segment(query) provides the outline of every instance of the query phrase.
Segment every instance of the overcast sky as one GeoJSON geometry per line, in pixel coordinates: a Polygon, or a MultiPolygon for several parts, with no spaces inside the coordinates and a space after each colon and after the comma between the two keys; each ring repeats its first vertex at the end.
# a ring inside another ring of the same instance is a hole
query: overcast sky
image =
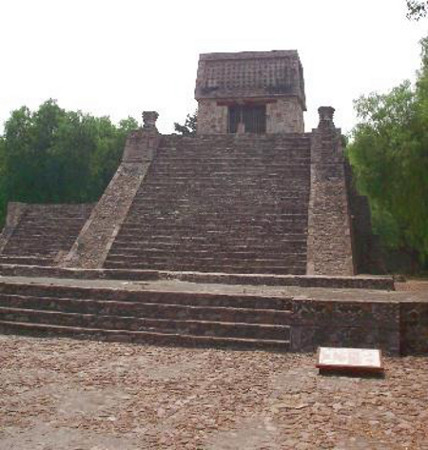
{"type": "Polygon", "coordinates": [[[116,121],[131,115],[141,122],[142,110],[156,110],[161,114],[157,124],[162,133],[173,132],[173,121],[183,121],[187,113],[195,111],[194,88],[199,53],[298,49],[304,69],[308,110],[305,114],[306,131],[317,125],[317,109],[321,104],[336,107],[336,125],[349,132],[355,122],[352,100],[373,91],[385,91],[406,79],[413,80],[420,61],[420,49],[418,42],[428,31],[428,21],[410,22],[405,19],[405,0],[218,0],[212,1],[198,0],[0,0],[0,130],[12,110],[24,105],[33,109],[49,98],[57,99],[61,107],[109,117],[116,121]]]}

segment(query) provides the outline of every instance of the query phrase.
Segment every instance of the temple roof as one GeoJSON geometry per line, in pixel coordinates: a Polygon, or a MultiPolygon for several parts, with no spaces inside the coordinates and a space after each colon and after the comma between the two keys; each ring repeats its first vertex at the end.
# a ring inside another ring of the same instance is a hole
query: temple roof
{"type": "Polygon", "coordinates": [[[297,50],[289,50],[286,51],[248,52],[230,53],[209,53],[200,55],[195,93],[196,100],[205,99],[249,99],[260,98],[265,99],[282,97],[297,96],[306,110],[303,70],[297,50]]]}

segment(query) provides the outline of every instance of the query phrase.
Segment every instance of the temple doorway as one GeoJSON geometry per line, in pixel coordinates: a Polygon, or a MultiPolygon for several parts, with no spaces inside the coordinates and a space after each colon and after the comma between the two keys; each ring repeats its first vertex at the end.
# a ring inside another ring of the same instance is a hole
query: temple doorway
{"type": "Polygon", "coordinates": [[[235,105],[229,106],[228,127],[228,133],[236,133],[242,130],[246,133],[254,133],[261,134],[266,132],[266,104],[248,105],[235,105]]]}

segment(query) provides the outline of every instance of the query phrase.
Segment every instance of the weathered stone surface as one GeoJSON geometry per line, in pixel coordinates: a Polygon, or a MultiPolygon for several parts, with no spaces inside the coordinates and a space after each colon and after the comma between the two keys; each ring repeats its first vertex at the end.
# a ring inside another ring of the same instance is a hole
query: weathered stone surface
{"type": "MultiPolygon", "coordinates": [[[[84,226],[85,217],[71,230],[65,226],[71,210],[65,205],[55,229],[52,224],[38,225],[33,219],[26,221],[29,205],[12,205],[7,227],[0,238],[0,262],[17,263],[0,265],[1,275],[34,277],[30,281],[17,278],[1,286],[0,301],[1,328],[5,331],[47,333],[176,345],[232,345],[283,350],[312,351],[319,345],[378,346],[392,353],[426,353],[427,310],[418,297],[397,296],[374,289],[394,289],[392,278],[353,277],[354,266],[344,158],[331,107],[320,107],[320,125],[311,133],[303,133],[304,90],[302,69],[296,51],[201,56],[196,93],[200,104],[197,137],[161,136],[156,129],[156,111],[143,112],[144,126],[129,135],[120,167],[84,226]],[[35,254],[19,255],[21,237],[55,250],[55,257],[40,259],[37,247],[30,247],[35,254]],[[40,283],[35,277],[57,277],[40,283]],[[275,298],[257,290],[271,290],[275,298]],[[13,243],[24,223],[23,234],[13,243]],[[66,236],[59,240],[58,228],[66,236]],[[11,260],[10,251],[19,252],[11,260]],[[48,244],[42,235],[54,242],[48,244]],[[373,289],[359,292],[357,288],[373,289]]],[[[49,217],[50,206],[38,211],[39,218],[49,217]]]]}
{"type": "Polygon", "coordinates": [[[340,130],[336,129],[333,122],[334,109],[329,107],[319,107],[320,119],[319,127],[312,132],[311,161],[311,191],[309,205],[308,232],[308,251],[307,274],[338,275],[353,275],[354,273],[348,200],[345,178],[344,156],[341,144],[340,130]]]}
{"type": "Polygon", "coordinates": [[[190,272],[130,269],[87,269],[21,265],[23,264],[0,264],[0,276],[30,277],[47,277],[64,279],[95,280],[99,279],[139,281],[164,279],[169,280],[173,279],[190,282],[233,285],[266,286],[295,286],[307,288],[363,289],[394,291],[394,278],[387,276],[361,276],[351,277],[292,275],[246,274],[190,272]]]}
{"type": "Polygon", "coordinates": [[[169,345],[206,346],[238,346],[275,349],[281,351],[313,351],[319,346],[339,346],[363,348],[379,348],[390,354],[428,354],[426,334],[428,327],[428,297],[426,293],[407,293],[366,290],[346,290],[296,287],[205,284],[168,279],[148,280],[144,283],[101,280],[3,278],[0,283],[0,328],[1,332],[56,334],[169,345]]]}
{"type": "Polygon", "coordinates": [[[309,193],[309,136],[303,135],[269,135],[252,137],[227,135],[190,138],[163,136],[150,171],[138,190],[104,264],[104,268],[129,269],[187,270],[206,272],[304,274],[306,269],[307,204],[309,193]]]}
{"type": "Polygon", "coordinates": [[[79,233],[89,216],[94,206],[93,204],[63,204],[45,205],[14,203],[9,203],[7,223],[0,240],[0,263],[9,264],[17,264],[53,266],[58,264],[69,251],[79,233]]]}
{"type": "Polygon", "coordinates": [[[266,52],[217,53],[204,54],[200,56],[196,86],[195,97],[198,102],[198,117],[197,130],[198,134],[224,134],[229,132],[228,121],[228,106],[234,105],[257,104],[266,105],[266,133],[304,133],[303,113],[306,109],[304,88],[303,71],[297,51],[274,51],[266,52]]]}
{"type": "Polygon", "coordinates": [[[196,100],[208,98],[269,98],[282,97],[286,95],[296,95],[305,106],[303,71],[297,51],[290,50],[288,51],[248,52],[228,53],[212,53],[200,55],[196,85],[195,96],[196,100]]]}

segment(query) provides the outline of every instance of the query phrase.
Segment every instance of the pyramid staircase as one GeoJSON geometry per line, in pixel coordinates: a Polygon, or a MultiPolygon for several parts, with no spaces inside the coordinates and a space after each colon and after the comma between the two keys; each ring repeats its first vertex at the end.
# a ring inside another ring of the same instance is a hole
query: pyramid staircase
{"type": "Polygon", "coordinates": [[[45,266],[52,266],[56,264],[59,257],[69,251],[90,214],[94,205],[88,204],[79,205],[68,204],[64,205],[28,205],[0,255],[0,264],[15,264],[45,266]]]}
{"type": "Polygon", "coordinates": [[[216,346],[228,346],[288,350],[290,345],[290,327],[288,323],[291,315],[291,299],[273,296],[187,292],[150,291],[61,285],[0,282],[0,332],[36,333],[83,337],[94,337],[100,339],[175,345],[216,346]]]}
{"type": "Polygon", "coordinates": [[[203,136],[196,139],[173,136],[163,136],[155,158],[144,181],[139,188],[126,218],[108,254],[103,267],[113,269],[150,269],[188,271],[236,273],[306,274],[306,250],[310,180],[310,135],[203,136]]]}

